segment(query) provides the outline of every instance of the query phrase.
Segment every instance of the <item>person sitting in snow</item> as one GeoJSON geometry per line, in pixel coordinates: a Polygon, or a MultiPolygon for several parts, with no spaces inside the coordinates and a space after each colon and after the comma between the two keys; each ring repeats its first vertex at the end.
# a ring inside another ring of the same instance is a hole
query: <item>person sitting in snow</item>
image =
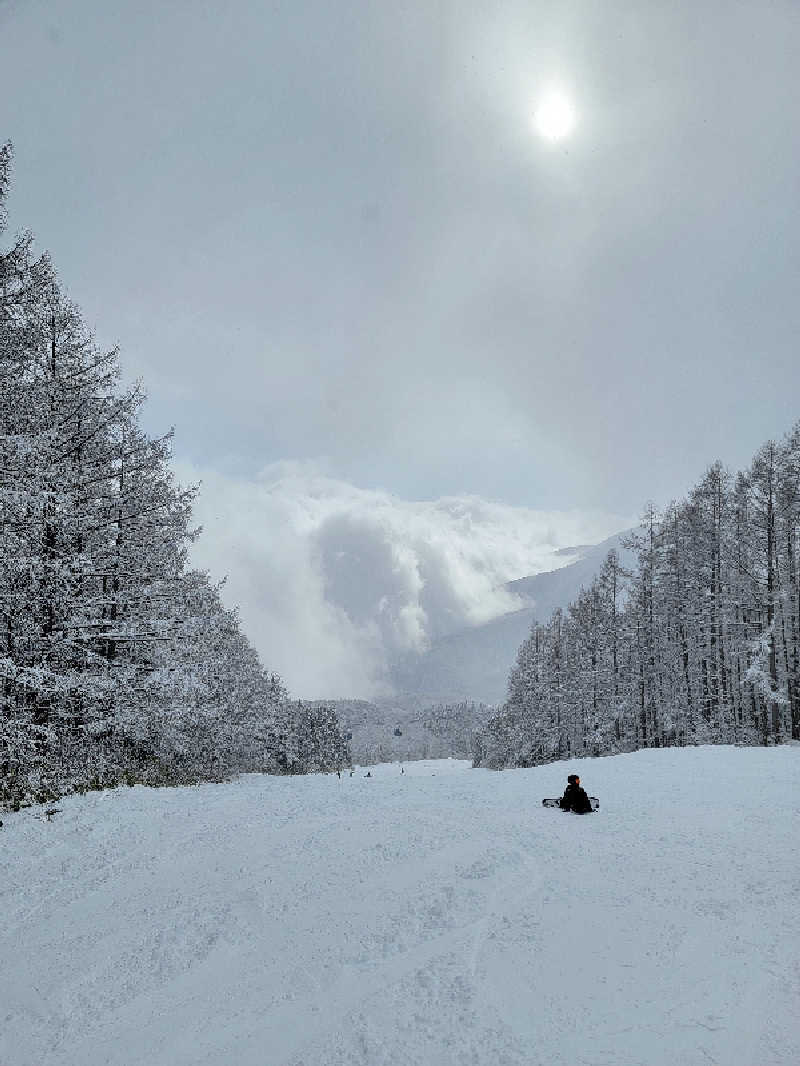
{"type": "Polygon", "coordinates": [[[568,784],[563,796],[560,801],[560,806],[563,811],[571,811],[578,814],[592,813],[592,807],[588,796],[584,789],[580,786],[580,779],[578,775],[570,774],[568,777],[568,784]]]}

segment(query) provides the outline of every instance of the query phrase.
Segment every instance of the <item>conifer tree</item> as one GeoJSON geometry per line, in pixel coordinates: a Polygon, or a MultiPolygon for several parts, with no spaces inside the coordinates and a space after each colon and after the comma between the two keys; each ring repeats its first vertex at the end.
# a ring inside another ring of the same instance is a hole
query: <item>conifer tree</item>
{"type": "MultiPolygon", "coordinates": [[[[226,609],[207,575],[188,569],[188,551],[198,532],[190,526],[195,489],[176,486],[170,469],[172,432],[155,439],[143,432],[138,417],[145,397],[140,386],[122,388],[118,351],[99,351],[75,307],[66,300],[47,256],[35,257],[30,235],[21,235],[0,258],[0,727],[0,800],[52,795],[76,788],[134,779],[158,782],[219,777],[245,769],[303,772],[333,765],[348,757],[333,715],[291,705],[279,677],[265,671],[242,632],[236,613],[226,609]]],[[[12,150],[0,148],[0,234],[4,223],[12,150]]]]}
{"type": "Polygon", "coordinates": [[[632,571],[623,572],[615,555],[609,555],[599,575],[565,612],[557,611],[547,623],[534,625],[511,671],[507,704],[490,720],[475,746],[477,765],[526,765],[569,756],[698,743],[781,743],[800,736],[800,423],[780,443],[768,442],[758,452],[749,468],[733,478],[719,462],[712,465],[684,501],[671,503],[661,515],[648,504],[638,531],[628,541],[637,556],[632,571]]]}

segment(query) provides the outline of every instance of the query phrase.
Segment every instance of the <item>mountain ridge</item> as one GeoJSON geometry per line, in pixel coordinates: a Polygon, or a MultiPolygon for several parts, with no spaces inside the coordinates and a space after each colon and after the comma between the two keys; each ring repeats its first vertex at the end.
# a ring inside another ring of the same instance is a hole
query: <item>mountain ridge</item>
{"type": "Polygon", "coordinates": [[[504,702],[508,677],[520,646],[528,635],[533,621],[546,621],[557,607],[564,609],[577,597],[581,587],[589,584],[600,569],[609,551],[616,549],[624,565],[631,553],[622,543],[632,530],[624,530],[594,545],[558,549],[557,555],[579,553],[579,557],[564,566],[507,582],[504,587],[519,597],[523,606],[485,622],[439,638],[423,653],[410,652],[398,657],[390,664],[389,678],[395,689],[397,702],[402,705],[409,697],[416,704],[422,699],[432,703],[470,701],[497,705],[504,702]]]}

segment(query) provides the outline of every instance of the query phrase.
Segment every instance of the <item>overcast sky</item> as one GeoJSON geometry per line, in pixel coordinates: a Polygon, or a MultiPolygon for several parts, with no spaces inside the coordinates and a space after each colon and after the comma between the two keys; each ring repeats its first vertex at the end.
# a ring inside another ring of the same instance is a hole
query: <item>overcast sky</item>
{"type": "MultiPolygon", "coordinates": [[[[800,3],[787,2],[557,2],[448,0],[202,3],[198,0],[0,0],[0,137],[16,146],[10,224],[33,229],[102,345],[120,342],[126,374],[143,378],[151,397],[145,418],[153,433],[175,424],[177,467],[204,477],[203,515],[244,531],[236,549],[210,528],[205,560],[244,588],[243,609],[272,618],[250,630],[265,659],[302,691],[307,649],[276,655],[266,631],[293,633],[267,574],[298,563],[279,549],[303,528],[317,603],[345,611],[346,623],[386,643],[385,595],[341,609],[336,559],[369,557],[361,515],[393,562],[410,551],[417,576],[425,570],[420,505],[446,541],[454,520],[450,499],[473,511],[473,562],[448,576],[452,624],[475,618],[475,590],[546,565],[545,553],[573,538],[600,539],[638,513],[645,500],[681,496],[714,458],[741,467],[763,440],[786,430],[800,413],[799,187],[800,3]],[[571,100],[577,118],[572,135],[556,143],[537,136],[532,117],[544,93],[555,87],[571,100]],[[336,519],[337,554],[326,553],[320,525],[336,519]],[[245,519],[237,502],[251,491],[266,504],[245,519]],[[273,562],[241,562],[253,537],[273,562]],[[275,492],[287,505],[275,538],[275,492]],[[315,510],[321,483],[336,506],[315,510]]],[[[394,629],[429,637],[442,630],[434,605],[424,609],[411,581],[391,616],[394,629]]],[[[300,695],[333,695],[353,675],[331,650],[331,670],[300,695]]],[[[305,640],[321,617],[303,620],[305,640]]]]}

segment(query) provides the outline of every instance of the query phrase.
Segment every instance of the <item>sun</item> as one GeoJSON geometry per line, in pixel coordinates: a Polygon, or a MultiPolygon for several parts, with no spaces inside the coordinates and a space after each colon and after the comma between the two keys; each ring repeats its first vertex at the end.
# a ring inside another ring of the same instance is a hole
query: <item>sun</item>
{"type": "Polygon", "coordinates": [[[556,141],[566,138],[573,131],[576,121],[576,115],[574,107],[568,98],[559,92],[550,92],[541,99],[534,113],[534,123],[537,131],[545,140],[556,141]]]}

